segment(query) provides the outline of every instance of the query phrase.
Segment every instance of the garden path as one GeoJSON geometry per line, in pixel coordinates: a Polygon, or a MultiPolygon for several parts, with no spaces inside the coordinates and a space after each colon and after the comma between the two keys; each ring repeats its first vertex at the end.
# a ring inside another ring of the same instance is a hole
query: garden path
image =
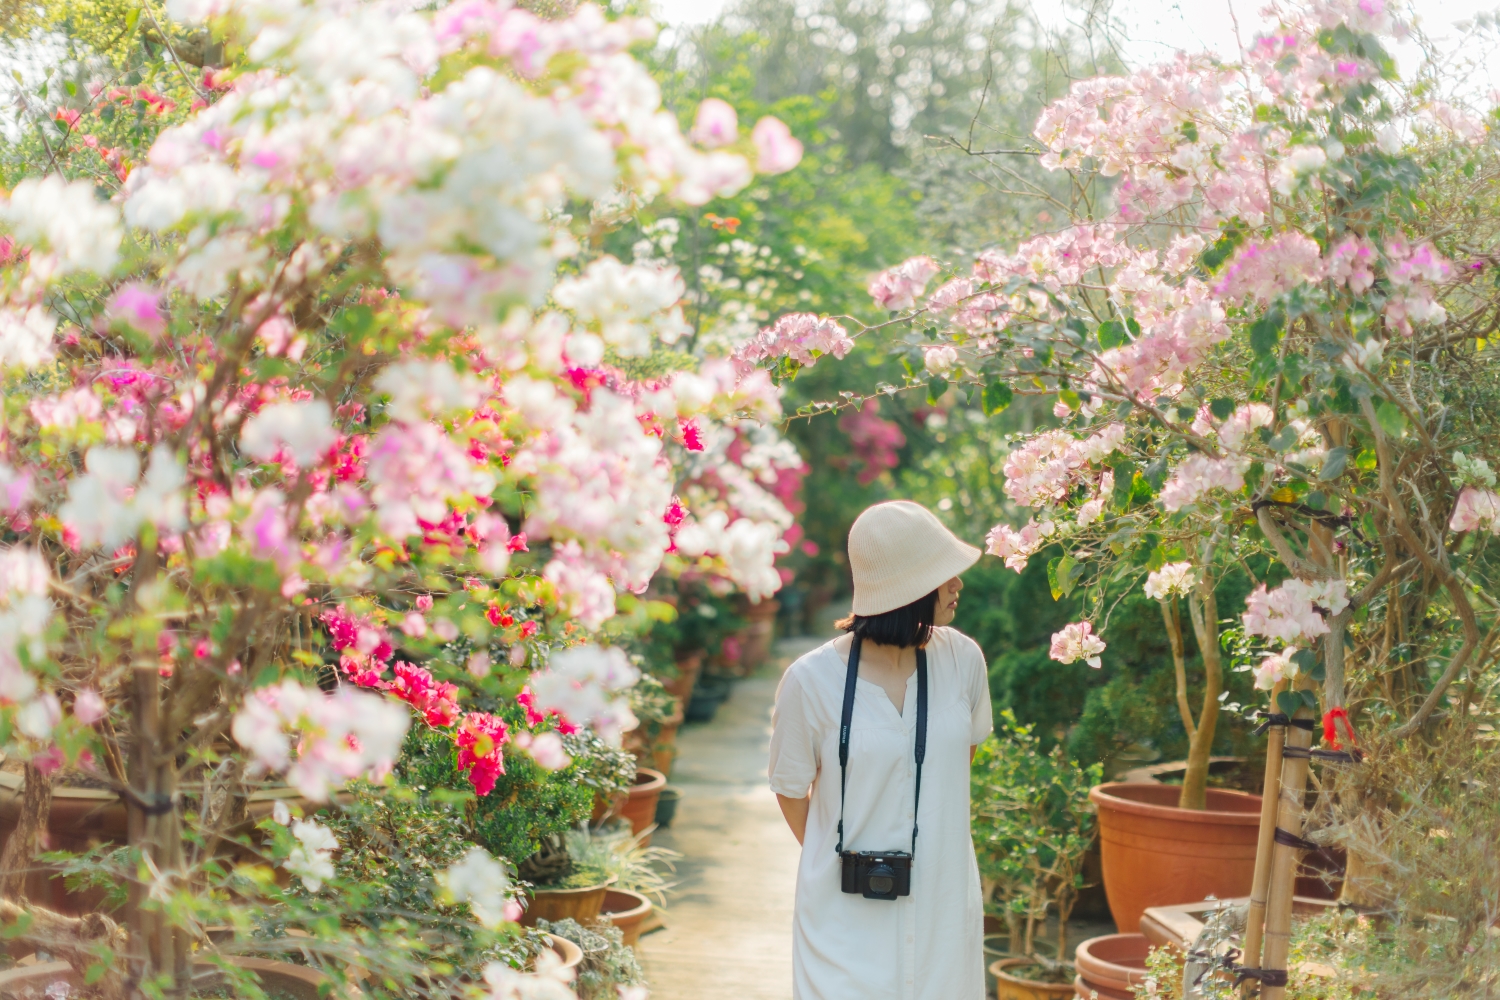
{"type": "Polygon", "coordinates": [[[711,723],[686,728],[678,737],[679,755],[671,780],[684,791],[673,826],[655,833],[652,843],[681,852],[676,878],[678,882],[664,928],[642,937],[639,950],[654,1000],[789,1000],[791,993],[791,920],[799,849],[766,782],[771,709],[781,672],[798,656],[827,640],[802,636],[777,642],[771,663],[754,676],[738,683],[711,723]]]}

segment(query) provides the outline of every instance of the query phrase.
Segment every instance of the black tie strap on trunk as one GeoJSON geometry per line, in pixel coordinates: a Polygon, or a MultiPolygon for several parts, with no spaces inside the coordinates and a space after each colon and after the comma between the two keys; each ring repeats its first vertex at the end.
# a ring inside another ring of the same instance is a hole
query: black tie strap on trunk
{"type": "Polygon", "coordinates": [[[1217,968],[1234,976],[1234,988],[1251,979],[1258,980],[1263,986],[1286,987],[1288,980],[1286,970],[1256,968],[1239,965],[1236,961],[1243,955],[1239,949],[1231,948],[1223,955],[1218,956],[1202,951],[1190,952],[1188,957],[1209,964],[1196,978],[1193,983],[1195,987],[1201,985],[1204,979],[1217,968]]]}
{"type": "Polygon", "coordinates": [[[1323,846],[1305,839],[1277,826],[1274,832],[1274,840],[1276,844],[1310,852],[1321,852],[1327,849],[1323,846]]]}
{"type": "Polygon", "coordinates": [[[1364,755],[1358,748],[1352,747],[1348,750],[1311,749],[1296,747],[1285,747],[1282,752],[1284,758],[1305,759],[1319,762],[1349,764],[1362,762],[1364,755]]]}
{"type": "MultiPolygon", "coordinates": [[[[843,856],[843,815],[851,730],[862,638],[856,634],[852,640],[848,662],[840,729],[839,758],[841,773],[840,808],[836,854],[843,856]]],[[[914,754],[915,762],[915,777],[912,842],[912,854],[914,858],[917,835],[922,769],[926,749],[928,702],[928,679],[926,649],[918,647],[916,651],[917,713],[914,754]]]]}
{"type": "Polygon", "coordinates": [[[1317,728],[1316,722],[1311,719],[1294,719],[1283,713],[1270,713],[1258,710],[1257,717],[1262,721],[1253,731],[1253,735],[1258,736],[1262,735],[1272,726],[1299,728],[1309,732],[1315,732],[1317,728]]]}

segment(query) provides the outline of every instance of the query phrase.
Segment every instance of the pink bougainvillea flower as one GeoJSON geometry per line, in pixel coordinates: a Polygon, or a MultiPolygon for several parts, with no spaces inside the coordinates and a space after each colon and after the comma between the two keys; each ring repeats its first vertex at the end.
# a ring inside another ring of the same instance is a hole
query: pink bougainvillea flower
{"type": "Polygon", "coordinates": [[[789,171],[799,164],[803,155],[803,144],[792,135],[789,127],[775,117],[768,116],[760,119],[752,131],[752,138],[757,150],[756,171],[766,174],[777,174],[789,171]]]}
{"type": "Polygon", "coordinates": [[[738,119],[734,108],[724,101],[716,98],[708,98],[700,103],[690,135],[691,139],[700,145],[710,149],[731,144],[738,139],[738,119]]]}
{"type": "Polygon", "coordinates": [[[1050,658],[1065,664],[1083,660],[1092,668],[1100,668],[1102,664],[1101,655],[1107,647],[1106,643],[1094,634],[1092,624],[1086,621],[1067,624],[1061,631],[1053,634],[1050,649],[1050,658]]]}

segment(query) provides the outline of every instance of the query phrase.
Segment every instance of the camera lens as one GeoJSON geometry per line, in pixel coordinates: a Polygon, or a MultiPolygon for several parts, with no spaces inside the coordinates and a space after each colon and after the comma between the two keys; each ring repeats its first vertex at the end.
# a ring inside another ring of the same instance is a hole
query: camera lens
{"type": "Polygon", "coordinates": [[[881,864],[871,869],[867,878],[867,883],[871,892],[881,894],[888,894],[893,891],[895,884],[895,873],[889,866],[881,864]]]}

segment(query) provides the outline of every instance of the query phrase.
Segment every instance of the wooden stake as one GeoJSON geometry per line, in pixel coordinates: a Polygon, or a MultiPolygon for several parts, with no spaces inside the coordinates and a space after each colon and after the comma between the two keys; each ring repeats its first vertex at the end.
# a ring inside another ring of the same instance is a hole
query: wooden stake
{"type": "MultiPolygon", "coordinates": [[[[1296,870],[1300,855],[1298,849],[1273,842],[1270,879],[1266,908],[1262,969],[1283,971],[1287,969],[1296,870]]],[[[1304,802],[1309,762],[1305,757],[1283,758],[1281,771],[1276,826],[1296,836],[1302,836],[1305,820],[1304,802]]],[[[1290,728],[1284,746],[1307,749],[1311,746],[1313,734],[1304,729],[1290,728]]],[[[1285,986],[1262,985],[1261,1000],[1284,1000],[1285,986]]],[[[1311,717],[1311,712],[1304,707],[1295,712],[1294,718],[1311,717]]],[[[1305,687],[1306,679],[1299,676],[1297,688],[1305,687]]]]}
{"type": "MultiPolygon", "coordinates": [[[[1270,881],[1272,852],[1279,797],[1283,745],[1286,735],[1286,727],[1272,725],[1267,731],[1267,747],[1255,867],[1248,911],[1241,964],[1250,967],[1260,967],[1267,896],[1270,881]]],[[[1288,687],[1285,679],[1276,682],[1270,694],[1270,702],[1273,712],[1277,707],[1277,696],[1288,687]]],[[[1248,997],[1256,985],[1252,979],[1242,984],[1242,994],[1248,997]]]]}

